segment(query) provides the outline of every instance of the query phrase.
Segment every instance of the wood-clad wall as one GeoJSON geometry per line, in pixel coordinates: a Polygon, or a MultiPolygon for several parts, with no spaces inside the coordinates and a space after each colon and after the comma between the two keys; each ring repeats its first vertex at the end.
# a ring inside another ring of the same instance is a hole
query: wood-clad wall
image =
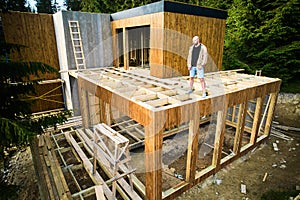
{"type": "MultiPolygon", "coordinates": [[[[54,28],[52,15],[46,14],[39,14],[16,12],[1,13],[2,24],[6,43],[12,43],[26,46],[19,51],[9,56],[13,61],[24,61],[43,62],[59,70],[59,63],[54,28]]],[[[33,111],[37,112],[60,108],[64,105],[55,101],[63,102],[62,91],[60,88],[50,93],[56,97],[54,98],[49,97],[52,101],[37,100],[32,107],[33,111]]],[[[36,86],[38,92],[36,96],[40,96],[56,88],[58,84],[44,84],[36,86]]],[[[39,78],[47,80],[55,79],[59,78],[59,73],[48,74],[41,74],[39,78]]]]}
{"type": "Polygon", "coordinates": [[[192,46],[192,38],[196,35],[200,36],[200,41],[207,47],[209,55],[208,63],[205,69],[205,72],[217,71],[222,69],[222,59],[224,42],[225,28],[226,23],[225,19],[212,18],[208,17],[198,16],[166,12],[164,14],[164,66],[165,68],[163,77],[170,77],[184,75],[188,75],[187,64],[186,60],[188,55],[188,49],[191,44],[192,46]]]}
{"type": "MultiPolygon", "coordinates": [[[[162,12],[156,13],[135,17],[113,21],[111,23],[112,27],[113,45],[114,64],[116,65],[118,52],[117,31],[117,29],[133,27],[147,26],[150,25],[150,66],[151,64],[150,72],[152,76],[156,76],[162,73],[163,67],[162,69],[163,61],[163,16],[164,16],[162,12]]],[[[124,62],[125,68],[128,67],[124,62]]],[[[129,52],[125,48],[125,52],[129,52]]],[[[124,54],[125,58],[127,56],[124,54]]]]}
{"type": "MultiPolygon", "coordinates": [[[[136,27],[150,25],[150,75],[160,78],[165,78],[186,75],[190,74],[188,73],[186,61],[188,54],[188,49],[192,42],[192,37],[199,34],[202,43],[206,45],[208,49],[209,57],[205,71],[209,72],[221,70],[222,66],[222,59],[224,42],[225,28],[225,19],[222,19],[207,17],[167,12],[160,12],[151,14],[113,21],[112,20],[112,25],[114,61],[115,66],[118,60],[117,55],[118,41],[116,37],[117,33],[117,29],[123,28],[136,27]]],[[[124,68],[127,69],[126,62],[124,68]]],[[[128,52],[126,48],[124,52],[128,52]]],[[[125,36],[124,39],[129,38],[125,36]]]]}
{"type": "MultiPolygon", "coordinates": [[[[22,49],[20,54],[16,54],[12,55],[12,58],[17,61],[31,61],[42,62],[48,64],[53,67],[59,70],[59,64],[56,43],[54,28],[53,22],[52,15],[44,14],[37,14],[17,12],[8,12],[1,15],[2,19],[3,29],[6,42],[11,43],[22,45],[26,47],[22,49]]],[[[46,75],[41,75],[42,78],[49,79],[54,79],[59,77],[59,74],[48,74],[46,75]]]]}

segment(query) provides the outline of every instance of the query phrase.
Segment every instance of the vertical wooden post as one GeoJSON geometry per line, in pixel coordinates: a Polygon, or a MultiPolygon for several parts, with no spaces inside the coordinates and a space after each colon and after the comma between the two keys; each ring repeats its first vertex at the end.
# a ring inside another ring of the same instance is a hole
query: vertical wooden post
{"type": "Polygon", "coordinates": [[[119,45],[119,40],[120,36],[117,30],[112,23],[112,39],[113,55],[113,65],[119,67],[120,65],[120,57],[119,47],[120,43],[119,45]]]}
{"type": "Polygon", "coordinates": [[[145,127],[145,159],[146,181],[146,195],[147,199],[152,200],[162,200],[162,143],[163,139],[162,134],[164,129],[165,123],[165,116],[162,114],[165,112],[157,112],[155,113],[151,112],[151,118],[149,123],[145,127]]]}
{"type": "Polygon", "coordinates": [[[83,82],[80,77],[78,80],[79,95],[80,105],[80,107],[82,119],[83,128],[88,128],[89,126],[89,115],[88,100],[88,92],[85,90],[83,82]]]}
{"type": "Polygon", "coordinates": [[[141,35],[141,51],[140,49],[141,55],[141,67],[144,68],[144,32],[145,28],[142,28],[141,35]]]}
{"type": "Polygon", "coordinates": [[[247,102],[244,102],[240,104],[239,108],[238,119],[236,129],[234,142],[233,151],[236,155],[240,153],[241,146],[244,130],[245,123],[247,110],[247,102]]]}
{"type": "Polygon", "coordinates": [[[227,106],[226,109],[220,110],[218,111],[217,118],[217,123],[215,136],[214,149],[212,161],[212,166],[215,166],[218,171],[218,167],[219,168],[222,156],[222,149],[224,138],[225,129],[225,125],[227,106]]]}
{"type": "Polygon", "coordinates": [[[235,122],[235,116],[236,108],[236,104],[235,106],[234,104],[232,113],[232,117],[231,121],[234,122],[235,122]]]}
{"type": "Polygon", "coordinates": [[[271,126],[273,118],[273,115],[276,104],[278,93],[273,93],[269,94],[271,95],[271,100],[269,106],[268,115],[266,119],[266,122],[264,132],[265,135],[269,135],[270,133],[271,126]]]}
{"type": "Polygon", "coordinates": [[[250,142],[251,144],[255,144],[257,139],[258,131],[259,133],[259,128],[261,117],[262,110],[264,99],[265,98],[259,97],[258,96],[256,103],[256,107],[254,116],[253,121],[252,129],[251,133],[250,142]]]}
{"type": "Polygon", "coordinates": [[[128,54],[129,56],[128,52],[129,54],[128,47],[128,32],[126,28],[127,27],[123,27],[123,51],[124,65],[124,69],[127,70],[129,69],[129,59],[128,54]]]}
{"type": "Polygon", "coordinates": [[[112,124],[111,119],[111,105],[107,103],[105,103],[105,107],[106,119],[106,124],[110,126],[112,124]]]}
{"type": "MultiPolygon", "coordinates": [[[[195,179],[196,168],[196,164],[198,152],[198,142],[199,132],[200,116],[196,115],[193,115],[193,119],[190,120],[189,125],[188,147],[187,157],[186,176],[186,181],[192,183],[195,179]]],[[[200,112],[194,112],[195,114],[200,112]]]]}

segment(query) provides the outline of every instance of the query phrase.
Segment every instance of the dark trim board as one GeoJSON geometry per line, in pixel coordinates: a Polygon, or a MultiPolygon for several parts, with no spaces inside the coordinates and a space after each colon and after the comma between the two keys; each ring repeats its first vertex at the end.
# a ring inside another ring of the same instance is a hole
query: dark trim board
{"type": "Polygon", "coordinates": [[[183,14],[187,14],[192,15],[209,17],[222,19],[226,19],[227,17],[227,12],[223,10],[215,9],[206,7],[202,7],[194,5],[187,4],[175,2],[165,1],[163,1],[164,5],[164,12],[170,12],[183,14]]]}
{"type": "Polygon", "coordinates": [[[161,1],[157,2],[138,7],[119,12],[111,14],[111,21],[125,19],[133,17],[141,16],[160,12],[169,12],[176,13],[193,15],[198,16],[212,17],[213,18],[226,19],[227,17],[227,12],[223,10],[216,9],[187,4],[183,3],[166,1],[161,1]]]}

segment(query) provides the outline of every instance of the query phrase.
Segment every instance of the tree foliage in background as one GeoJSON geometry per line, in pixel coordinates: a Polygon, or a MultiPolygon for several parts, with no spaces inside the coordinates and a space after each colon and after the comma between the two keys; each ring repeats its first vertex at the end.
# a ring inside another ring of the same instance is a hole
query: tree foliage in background
{"type": "Polygon", "coordinates": [[[56,0],[36,0],[37,4],[36,2],[37,11],[38,13],[42,13],[53,14],[57,12],[60,8],[56,0]]]}
{"type": "Polygon", "coordinates": [[[80,0],[65,0],[64,5],[65,5],[67,10],[72,11],[80,11],[82,8],[81,3],[83,2],[80,0]]]}
{"type": "Polygon", "coordinates": [[[262,70],[263,75],[281,78],[284,84],[291,80],[296,79],[299,74],[300,40],[299,30],[300,8],[298,0],[260,0],[256,1],[250,0],[234,0],[234,2],[228,11],[228,17],[227,22],[223,66],[227,69],[244,68],[248,72],[253,73],[257,70],[262,70]]]}
{"type": "Polygon", "coordinates": [[[159,1],[157,0],[82,0],[82,11],[91,12],[110,13],[121,11],[132,8],[144,5],[155,2],[159,1]]]}
{"type": "Polygon", "coordinates": [[[21,51],[24,46],[13,44],[9,44],[4,41],[4,37],[1,30],[0,43],[1,48],[0,55],[0,157],[3,157],[4,150],[8,147],[22,145],[28,143],[33,135],[40,133],[46,128],[50,126],[56,126],[56,124],[64,122],[71,113],[70,111],[66,111],[54,113],[54,115],[50,115],[43,117],[33,119],[30,107],[34,101],[28,101],[27,95],[31,95],[35,94],[34,86],[40,79],[38,78],[40,73],[58,73],[56,69],[46,64],[38,62],[15,62],[9,59],[9,54],[14,51],[21,51]],[[32,76],[37,77],[33,80],[32,76]]]}
{"type": "Polygon", "coordinates": [[[223,9],[228,11],[228,17],[226,21],[226,29],[224,49],[223,64],[224,69],[234,69],[243,68],[249,73],[255,73],[256,70],[262,70],[263,75],[282,79],[284,84],[290,81],[297,79],[300,73],[300,39],[299,31],[300,17],[300,5],[299,0],[229,0],[222,1],[220,0],[205,0],[201,1],[193,0],[183,0],[182,2],[215,8],[223,9]]]}
{"type": "Polygon", "coordinates": [[[15,11],[28,12],[32,12],[32,11],[29,4],[28,5],[27,0],[0,0],[0,11],[3,12],[10,10],[15,11]]]}

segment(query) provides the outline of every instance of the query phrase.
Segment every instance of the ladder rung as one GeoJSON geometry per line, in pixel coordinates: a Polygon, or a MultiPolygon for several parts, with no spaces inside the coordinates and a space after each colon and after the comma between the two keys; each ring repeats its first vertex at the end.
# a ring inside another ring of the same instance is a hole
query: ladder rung
{"type": "Polygon", "coordinates": [[[76,57],[77,60],[83,60],[83,57],[76,57]]]}

